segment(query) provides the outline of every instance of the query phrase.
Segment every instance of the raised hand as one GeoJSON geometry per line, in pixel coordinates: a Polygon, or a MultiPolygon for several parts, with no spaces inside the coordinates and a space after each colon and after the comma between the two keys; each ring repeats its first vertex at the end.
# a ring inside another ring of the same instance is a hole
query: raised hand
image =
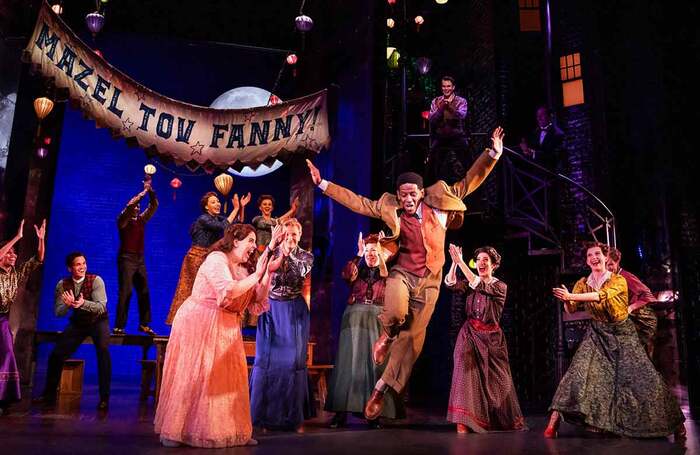
{"type": "Polygon", "coordinates": [[[240,205],[243,207],[247,205],[250,202],[251,198],[251,194],[249,191],[246,195],[241,198],[240,199],[240,205]]]}
{"type": "Polygon", "coordinates": [[[322,179],[320,172],[312,163],[309,159],[306,159],[306,162],[309,169],[312,180],[315,185],[319,185],[321,183],[322,179]]]}
{"type": "Polygon", "coordinates": [[[267,269],[268,273],[272,273],[276,271],[281,265],[285,257],[285,256],[281,254],[275,259],[269,259],[267,269]]]}
{"type": "Polygon", "coordinates": [[[552,290],[554,297],[560,300],[565,301],[569,301],[571,296],[571,295],[566,287],[567,286],[561,285],[561,287],[555,288],[552,289],[552,290]]]}
{"type": "Polygon", "coordinates": [[[37,225],[33,225],[37,236],[40,241],[45,239],[46,226],[46,222],[45,218],[42,222],[41,227],[37,227],[37,225]]]}
{"type": "Polygon", "coordinates": [[[23,232],[25,220],[23,218],[15,238],[19,240],[20,239],[23,237],[23,232]]]}
{"type": "Polygon", "coordinates": [[[233,209],[235,210],[239,209],[240,205],[239,197],[237,193],[234,193],[234,195],[232,199],[233,209]]]}
{"type": "Polygon", "coordinates": [[[452,259],[455,264],[464,264],[464,261],[462,255],[462,249],[453,244],[450,243],[449,248],[449,252],[452,259]]]}
{"type": "Polygon", "coordinates": [[[358,249],[357,256],[363,256],[365,251],[365,241],[364,243],[362,232],[359,232],[357,245],[358,249]]]}
{"type": "Polygon", "coordinates": [[[492,138],[493,148],[497,153],[502,153],[503,149],[503,144],[504,132],[503,128],[499,126],[494,131],[492,134],[492,138]]]}
{"type": "Polygon", "coordinates": [[[285,234],[284,227],[278,223],[272,230],[271,236],[271,240],[267,247],[271,250],[273,250],[284,240],[285,234]]]}
{"type": "Polygon", "coordinates": [[[265,250],[260,256],[257,261],[256,268],[254,273],[259,277],[257,278],[262,278],[262,277],[267,269],[269,256],[270,254],[268,250],[265,250]]]}

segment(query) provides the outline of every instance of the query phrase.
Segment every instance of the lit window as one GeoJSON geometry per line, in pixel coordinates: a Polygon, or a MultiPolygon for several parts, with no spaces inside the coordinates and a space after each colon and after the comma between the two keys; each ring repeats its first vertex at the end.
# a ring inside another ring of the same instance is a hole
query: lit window
{"type": "Polygon", "coordinates": [[[563,104],[566,107],[584,103],[584,95],[580,57],[580,53],[575,53],[560,57],[560,77],[562,82],[563,104]]]}
{"type": "Polygon", "coordinates": [[[520,31],[523,32],[537,32],[541,31],[539,4],[539,0],[519,0],[520,31]]]}

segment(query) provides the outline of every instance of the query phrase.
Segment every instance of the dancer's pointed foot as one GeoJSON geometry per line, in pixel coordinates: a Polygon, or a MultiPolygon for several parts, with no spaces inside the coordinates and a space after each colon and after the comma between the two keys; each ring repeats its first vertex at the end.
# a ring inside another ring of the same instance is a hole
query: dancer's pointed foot
{"type": "Polygon", "coordinates": [[[373,360],[376,365],[381,365],[385,362],[392,344],[395,338],[390,338],[386,333],[382,333],[378,339],[375,342],[373,346],[373,360]]]}
{"type": "Polygon", "coordinates": [[[382,411],[383,406],[384,392],[373,388],[372,394],[366,404],[364,411],[364,415],[367,420],[374,420],[378,418],[382,411]]]}
{"type": "Polygon", "coordinates": [[[553,411],[550,417],[547,428],[544,432],[544,437],[548,439],[556,439],[558,436],[558,428],[561,420],[561,416],[557,411],[553,411]]]}

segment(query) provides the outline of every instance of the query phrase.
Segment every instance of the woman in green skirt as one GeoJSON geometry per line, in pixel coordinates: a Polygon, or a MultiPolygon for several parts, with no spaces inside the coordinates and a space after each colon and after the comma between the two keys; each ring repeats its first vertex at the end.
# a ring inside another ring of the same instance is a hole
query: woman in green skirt
{"type": "Polygon", "coordinates": [[[586,262],[591,271],[590,276],[579,279],[571,293],[564,287],[552,289],[554,296],[563,301],[565,310],[569,313],[585,309],[592,317],[591,324],[556,392],[550,407],[552,414],[544,434],[545,438],[556,438],[560,420],[584,425],[591,430],[638,438],[664,437],[675,433],[676,439],[685,438],[684,417],[676,399],[671,393],[661,376],[654,368],[640,341],[633,323],[628,317],[628,302],[627,283],[623,277],[606,269],[608,246],[595,242],[586,249],[586,262]]]}
{"type": "MultiPolygon", "coordinates": [[[[336,356],[336,364],[329,385],[329,390],[325,410],[336,413],[330,424],[331,428],[345,426],[348,412],[361,414],[374,386],[383,373],[383,366],[376,366],[372,359],[373,345],[381,333],[381,326],[377,318],[382,309],[387,272],[378,235],[373,234],[363,239],[361,232],[358,239],[358,252],[356,257],[348,262],[342,272],[342,277],[350,284],[351,290],[347,306],[342,318],[338,352],[336,356]]],[[[387,394],[382,414],[386,418],[403,418],[405,413],[401,402],[396,395],[387,394]]],[[[378,419],[367,422],[373,428],[379,428],[379,423],[378,419]]]]}

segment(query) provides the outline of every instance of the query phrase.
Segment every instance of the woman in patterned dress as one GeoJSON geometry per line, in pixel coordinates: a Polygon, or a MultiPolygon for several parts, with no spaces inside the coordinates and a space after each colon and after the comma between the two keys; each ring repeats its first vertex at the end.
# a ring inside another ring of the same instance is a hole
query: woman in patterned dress
{"type": "MultiPolygon", "coordinates": [[[[248,372],[241,331],[241,313],[246,309],[258,314],[268,310],[267,297],[270,281],[270,271],[282,261],[271,261],[267,252],[255,262],[256,242],[254,228],[250,225],[235,224],[227,227],[224,237],[215,244],[198,271],[192,292],[175,316],[167,349],[160,395],[155,417],[155,432],[159,434],[163,445],[169,448],[183,444],[198,447],[216,448],[258,444],[253,438],[248,387],[248,372]]],[[[281,230],[273,234],[273,243],[280,238],[281,230]]]]}
{"type": "Polygon", "coordinates": [[[674,432],[677,440],[685,437],[684,417],[676,399],[671,393],[660,374],[655,370],[640,341],[633,322],[628,317],[628,290],[625,278],[606,269],[608,246],[595,242],[586,248],[586,262],[592,273],[578,280],[571,293],[564,286],[553,289],[553,295],[564,303],[564,310],[569,313],[584,309],[592,315],[591,325],[572,360],[571,364],[560,383],[550,406],[551,416],[544,434],[545,438],[556,438],[559,424],[562,418],[568,422],[584,425],[595,431],[607,432],[622,436],[642,438],[666,437],[674,432]]]}
{"type": "Polygon", "coordinates": [[[481,433],[496,431],[513,431],[527,429],[519,404],[510,369],[506,341],[499,323],[506,299],[507,285],[492,275],[501,263],[501,257],[493,247],[485,246],[474,251],[478,274],[474,274],[463,261],[461,249],[450,243],[449,249],[453,262],[445,280],[447,287],[467,293],[465,310],[467,319],[459,333],[454,352],[454,368],[447,416],[448,420],[457,424],[457,432],[462,433],[472,432],[481,433]],[[458,279],[456,273],[458,266],[467,279],[458,279]]]}
{"type": "Polygon", "coordinates": [[[292,202],[290,210],[278,218],[272,217],[272,213],[275,205],[275,200],[273,196],[265,194],[258,197],[257,204],[260,211],[260,215],[256,216],[252,219],[251,223],[256,229],[257,243],[259,251],[263,251],[270,241],[272,229],[276,225],[281,224],[287,219],[294,216],[298,207],[299,199],[295,198],[292,202]]]}

